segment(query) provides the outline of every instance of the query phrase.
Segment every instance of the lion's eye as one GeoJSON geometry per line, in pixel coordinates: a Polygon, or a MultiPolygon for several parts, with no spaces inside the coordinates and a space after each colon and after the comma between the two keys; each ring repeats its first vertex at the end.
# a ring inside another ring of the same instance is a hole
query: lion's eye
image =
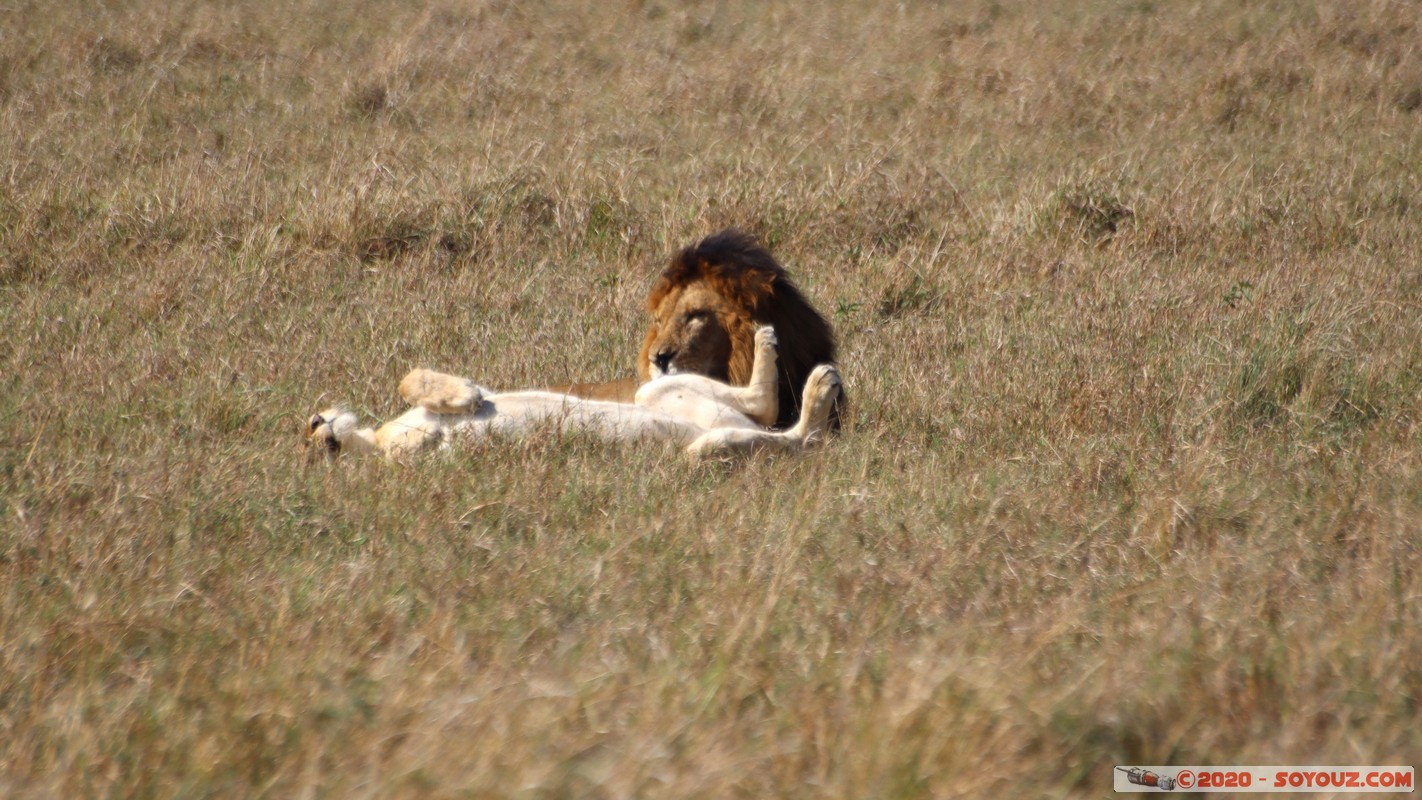
{"type": "Polygon", "coordinates": [[[694,310],[683,313],[683,317],[684,321],[689,322],[704,320],[710,316],[710,312],[705,310],[694,310]]]}

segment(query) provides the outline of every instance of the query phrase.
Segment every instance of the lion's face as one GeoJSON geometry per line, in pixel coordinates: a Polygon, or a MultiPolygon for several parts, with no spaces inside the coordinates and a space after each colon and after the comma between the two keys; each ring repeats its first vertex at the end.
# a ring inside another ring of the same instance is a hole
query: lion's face
{"type": "MultiPolygon", "coordinates": [[[[802,406],[801,400],[806,380],[816,366],[837,360],[833,330],[797,289],[774,258],[750,236],[729,228],[679,252],[654,284],[646,302],[652,319],[636,368],[643,382],[670,374],[699,374],[737,386],[745,386],[751,380],[755,358],[755,329],[762,325],[774,326],[778,338],[777,363],[780,413],[776,423],[780,428],[793,424],[802,406]]],[[[830,423],[837,428],[838,410],[830,423]]]]}
{"type": "Polygon", "coordinates": [[[672,287],[653,303],[651,310],[653,319],[639,361],[639,370],[647,380],[668,375],[691,373],[729,381],[734,337],[751,324],[745,313],[705,281],[696,281],[684,286],[672,287]]]}

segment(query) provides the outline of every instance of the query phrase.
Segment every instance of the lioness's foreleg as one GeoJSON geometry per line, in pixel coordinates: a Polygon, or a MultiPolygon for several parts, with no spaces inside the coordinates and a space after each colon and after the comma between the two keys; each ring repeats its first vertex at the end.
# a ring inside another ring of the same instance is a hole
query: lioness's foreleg
{"type": "Polygon", "coordinates": [[[425,369],[416,369],[409,372],[399,385],[400,396],[407,402],[438,414],[461,414],[473,411],[483,400],[483,390],[469,379],[425,369]]]}

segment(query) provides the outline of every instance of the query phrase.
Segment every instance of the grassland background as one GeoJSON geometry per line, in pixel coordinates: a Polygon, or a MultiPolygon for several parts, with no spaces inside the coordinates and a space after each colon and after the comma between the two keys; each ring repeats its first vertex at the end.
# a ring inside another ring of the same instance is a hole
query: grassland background
{"type": "Polygon", "coordinates": [[[0,6],[0,793],[9,796],[530,797],[1104,797],[1112,763],[1416,763],[1422,751],[1422,360],[1422,10],[1415,2],[965,2],[959,3],[525,2],[19,2],[0,6]],[[394,385],[415,364],[450,369],[502,388],[630,375],[649,281],[673,250],[729,223],[762,235],[837,327],[854,406],[843,435],[812,456],[697,469],[665,449],[554,441],[433,458],[415,466],[307,464],[298,444],[302,417],[336,399],[377,417],[398,411],[394,385]]]}

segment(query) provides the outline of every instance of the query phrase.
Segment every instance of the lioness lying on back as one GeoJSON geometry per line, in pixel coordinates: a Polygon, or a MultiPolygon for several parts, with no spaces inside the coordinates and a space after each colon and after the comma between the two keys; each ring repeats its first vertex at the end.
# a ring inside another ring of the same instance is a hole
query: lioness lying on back
{"type": "Polygon", "coordinates": [[[821,365],[812,371],[803,390],[805,401],[797,423],[784,431],[767,430],[778,419],[779,397],[776,373],[776,341],[773,329],[765,327],[755,331],[755,361],[749,386],[738,387],[696,374],[671,375],[655,379],[639,388],[632,404],[590,400],[553,392],[535,391],[492,393],[467,379],[423,369],[412,370],[400,383],[401,396],[414,407],[377,429],[359,427],[356,415],[337,406],[310,417],[307,440],[329,452],[378,453],[393,457],[412,454],[425,449],[447,447],[463,439],[518,436],[550,427],[565,432],[584,431],[612,441],[651,439],[676,443],[694,456],[731,454],[766,447],[797,451],[824,433],[843,381],[833,365],[821,365]]]}

